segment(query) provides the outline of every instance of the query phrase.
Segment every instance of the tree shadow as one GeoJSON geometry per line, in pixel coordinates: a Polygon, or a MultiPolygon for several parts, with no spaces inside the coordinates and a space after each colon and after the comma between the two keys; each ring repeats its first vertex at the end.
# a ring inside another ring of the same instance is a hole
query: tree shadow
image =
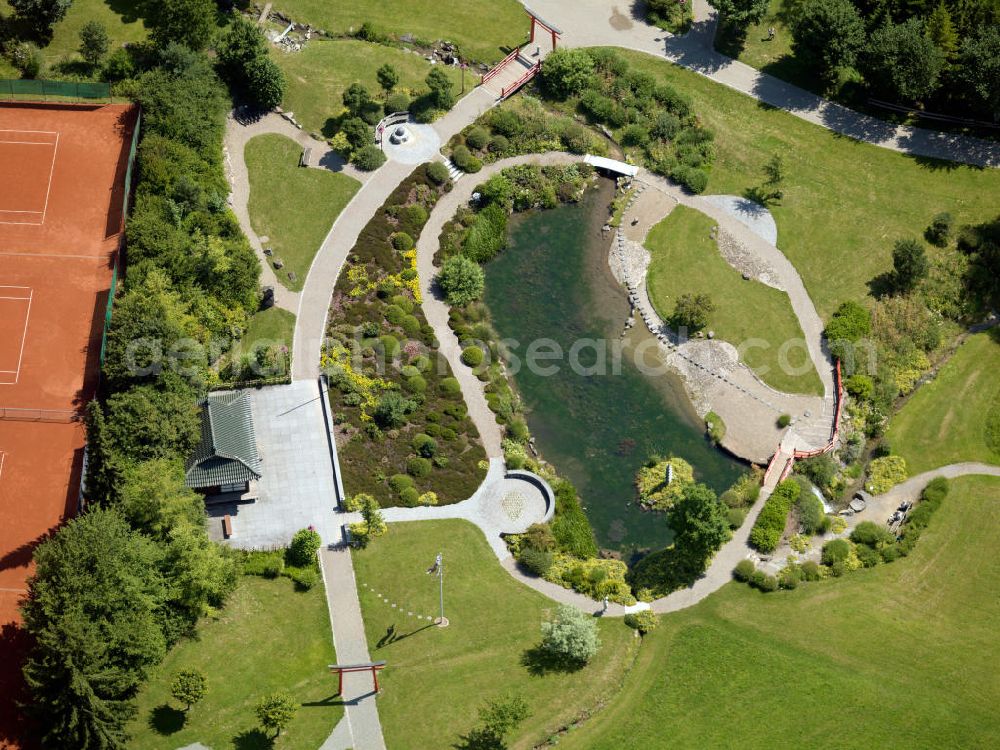
{"type": "Polygon", "coordinates": [[[167,704],[161,704],[151,711],[148,724],[156,733],[165,736],[173,734],[181,730],[186,722],[186,714],[182,711],[172,707],[167,704]]]}
{"type": "Polygon", "coordinates": [[[585,665],[579,661],[562,658],[552,654],[538,645],[525,651],[521,658],[521,663],[532,676],[538,677],[553,673],[573,673],[578,671],[585,665]]]}
{"type": "Polygon", "coordinates": [[[892,295],[895,289],[895,277],[893,271],[886,271],[874,277],[867,282],[867,286],[872,297],[876,299],[880,299],[892,295]]]}
{"type": "Polygon", "coordinates": [[[249,730],[245,730],[233,738],[233,746],[234,750],[271,750],[274,746],[274,739],[258,728],[249,730]]]}

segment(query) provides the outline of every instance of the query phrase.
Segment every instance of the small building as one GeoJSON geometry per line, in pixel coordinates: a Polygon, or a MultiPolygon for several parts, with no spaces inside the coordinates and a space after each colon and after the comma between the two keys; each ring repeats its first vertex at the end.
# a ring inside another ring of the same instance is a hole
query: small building
{"type": "Polygon", "coordinates": [[[258,498],[258,482],[262,475],[249,394],[244,391],[209,394],[201,403],[201,442],[187,462],[186,471],[186,486],[206,495],[206,503],[221,502],[252,502],[258,498]]]}

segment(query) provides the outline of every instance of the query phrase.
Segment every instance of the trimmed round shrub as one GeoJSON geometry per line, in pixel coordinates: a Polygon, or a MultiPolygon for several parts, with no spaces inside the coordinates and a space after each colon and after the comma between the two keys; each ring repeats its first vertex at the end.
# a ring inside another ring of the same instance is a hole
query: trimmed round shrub
{"type": "Polygon", "coordinates": [[[461,388],[457,379],[453,377],[446,377],[440,383],[440,390],[447,396],[455,396],[461,394],[461,388]]]}
{"type": "Polygon", "coordinates": [[[791,422],[791,416],[787,414],[783,414],[778,417],[776,423],[778,428],[783,429],[789,426],[791,422]]]}
{"type": "Polygon", "coordinates": [[[482,349],[477,346],[469,346],[464,349],[461,355],[462,362],[468,366],[475,368],[482,364],[484,359],[484,354],[482,349]]]}
{"type": "Polygon", "coordinates": [[[321,537],[315,529],[308,527],[295,533],[288,549],[288,560],[291,565],[302,567],[315,563],[317,553],[321,545],[321,537]]]}
{"type": "Polygon", "coordinates": [[[396,474],[392,476],[388,480],[389,485],[395,492],[400,493],[406,488],[414,486],[413,479],[409,476],[405,474],[396,474]]]}
{"type": "Polygon", "coordinates": [[[437,185],[442,185],[449,181],[450,177],[448,170],[445,164],[441,162],[435,161],[427,165],[426,171],[428,178],[437,185]]]}
{"type": "Polygon", "coordinates": [[[748,582],[756,569],[753,562],[747,558],[739,561],[732,571],[733,579],[744,582],[748,582]]]}
{"type": "Polygon", "coordinates": [[[554,561],[554,557],[552,552],[547,550],[538,549],[531,547],[524,547],[518,556],[518,562],[528,573],[540,577],[544,577],[547,572],[551,569],[554,561]]]}
{"type": "Polygon", "coordinates": [[[438,283],[444,292],[450,305],[461,307],[477,299],[482,295],[484,287],[484,271],[475,261],[461,254],[448,258],[443,264],[438,276],[438,283]]]}
{"type": "Polygon", "coordinates": [[[728,526],[729,525],[730,529],[737,529],[741,527],[745,519],[746,515],[745,511],[741,508],[729,508],[726,513],[728,526]]]}
{"type": "Polygon", "coordinates": [[[465,173],[475,173],[481,170],[482,166],[482,162],[477,157],[473,156],[469,148],[464,145],[459,145],[453,150],[451,158],[454,164],[465,173]]]}
{"type": "Polygon", "coordinates": [[[482,126],[473,126],[465,136],[465,142],[468,147],[472,149],[480,150],[484,149],[489,141],[489,134],[482,126]]]}
{"type": "Polygon", "coordinates": [[[851,544],[848,540],[842,539],[834,539],[825,543],[822,549],[821,559],[823,564],[832,566],[836,563],[844,563],[849,557],[852,549],[851,544]]]}
{"type": "Polygon", "coordinates": [[[400,252],[405,252],[412,249],[414,246],[414,240],[410,235],[404,232],[395,232],[392,237],[392,244],[395,249],[400,252]]]}
{"type": "Polygon", "coordinates": [[[426,458],[420,457],[412,457],[407,460],[407,472],[414,477],[421,478],[427,477],[432,471],[432,462],[426,458]]]}
{"type": "Polygon", "coordinates": [[[408,336],[415,337],[421,332],[421,325],[419,320],[413,315],[405,315],[400,324],[404,331],[408,336]]]}
{"type": "Polygon", "coordinates": [[[390,334],[387,334],[379,337],[379,341],[384,352],[387,357],[395,357],[399,352],[401,347],[400,342],[396,337],[390,334]]]}
{"type": "Polygon", "coordinates": [[[857,556],[863,567],[868,568],[875,567],[880,561],[881,557],[879,551],[872,547],[863,544],[857,545],[855,549],[857,556]]]}
{"type": "Polygon", "coordinates": [[[427,458],[432,458],[438,452],[438,444],[433,438],[426,434],[422,433],[418,433],[411,442],[411,446],[418,455],[427,458]]]}
{"type": "Polygon", "coordinates": [[[819,564],[811,560],[807,560],[800,565],[800,569],[804,580],[809,581],[816,581],[822,579],[822,570],[819,564]]]}
{"type": "Polygon", "coordinates": [[[403,319],[406,314],[402,309],[394,304],[391,304],[384,307],[383,314],[387,321],[393,325],[401,325],[403,319]]]}
{"type": "Polygon", "coordinates": [[[354,152],[351,158],[351,163],[363,171],[374,171],[383,165],[386,160],[385,154],[377,147],[373,145],[368,145],[360,148],[354,152]]]}
{"type": "Polygon", "coordinates": [[[852,531],[850,535],[850,539],[857,544],[864,545],[872,548],[876,548],[881,544],[887,544],[893,542],[894,538],[891,532],[886,528],[879,525],[872,521],[861,521],[852,531]]]}
{"type": "Polygon", "coordinates": [[[426,391],[427,385],[426,379],[420,375],[415,375],[405,380],[404,385],[407,390],[412,393],[423,393],[426,391]]]}
{"type": "Polygon", "coordinates": [[[495,135],[491,140],[489,144],[489,149],[492,153],[501,154],[507,151],[510,147],[510,142],[508,138],[502,135],[495,135]]]}
{"type": "Polygon", "coordinates": [[[420,494],[418,489],[414,487],[406,487],[400,494],[400,500],[406,507],[416,507],[419,503],[420,494]]]}
{"type": "Polygon", "coordinates": [[[649,632],[655,629],[659,623],[659,617],[650,609],[629,613],[624,618],[624,623],[629,627],[644,635],[649,632]]]}

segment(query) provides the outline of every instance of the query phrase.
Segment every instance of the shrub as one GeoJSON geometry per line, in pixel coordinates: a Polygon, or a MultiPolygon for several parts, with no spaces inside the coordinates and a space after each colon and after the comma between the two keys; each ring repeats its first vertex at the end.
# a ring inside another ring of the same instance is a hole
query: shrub
{"type": "Polygon", "coordinates": [[[866,568],[875,567],[880,561],[881,557],[879,551],[872,547],[865,545],[859,545],[855,547],[855,552],[862,566],[866,568]]]}
{"type": "Polygon", "coordinates": [[[789,511],[801,492],[799,485],[795,481],[785,480],[775,489],[765,503],[751,531],[749,540],[752,545],[761,551],[767,553],[773,552],[777,547],[784,529],[789,511]]]}
{"type": "Polygon", "coordinates": [[[789,563],[778,573],[778,584],[780,588],[791,590],[797,588],[803,577],[800,567],[796,564],[789,563]]]}
{"type": "Polygon", "coordinates": [[[444,263],[438,277],[438,282],[441,288],[445,293],[449,304],[455,306],[463,306],[480,298],[484,287],[484,273],[481,267],[474,261],[464,255],[459,254],[448,258],[444,263]]]}
{"type": "Polygon", "coordinates": [[[598,550],[592,527],[581,505],[575,488],[568,481],[563,480],[556,482],[553,488],[556,498],[556,512],[551,528],[561,550],[577,558],[585,559],[595,557],[598,550]]]}
{"type": "Polygon", "coordinates": [[[689,190],[691,193],[698,194],[702,193],[706,189],[708,181],[708,174],[701,169],[693,166],[681,165],[672,170],[670,177],[689,190]]]}
{"type": "Polygon", "coordinates": [[[316,555],[321,545],[321,537],[313,527],[298,530],[293,537],[287,553],[289,564],[294,566],[303,567],[315,564],[316,560],[316,555]]]}
{"type": "Polygon", "coordinates": [[[412,457],[407,460],[407,472],[413,476],[419,478],[423,478],[427,476],[431,473],[432,467],[431,461],[426,458],[420,457],[412,457]]]}
{"type": "Polygon", "coordinates": [[[435,185],[442,185],[449,181],[450,177],[448,169],[444,163],[437,161],[433,161],[427,165],[426,172],[428,177],[435,185]]]}
{"type": "Polygon", "coordinates": [[[510,142],[508,138],[502,135],[495,135],[491,140],[489,146],[490,152],[497,154],[502,154],[510,148],[510,142]]]}
{"type": "Polygon", "coordinates": [[[710,441],[715,445],[719,445],[725,437],[726,431],[726,425],[720,416],[714,412],[709,411],[705,416],[706,431],[710,441]]]}
{"type": "Polygon", "coordinates": [[[592,59],[585,50],[575,49],[558,48],[548,55],[542,63],[539,77],[542,85],[550,94],[559,99],[564,99],[572,95],[579,93],[585,89],[593,77],[594,64],[592,59]]]}
{"type": "Polygon", "coordinates": [[[946,247],[951,239],[954,227],[954,218],[949,212],[944,212],[936,215],[925,231],[925,238],[932,244],[938,247],[946,247]]]}
{"type": "Polygon", "coordinates": [[[650,609],[646,609],[640,611],[627,614],[624,618],[624,623],[629,627],[644,635],[653,630],[659,625],[659,617],[650,609]]]}
{"type": "Polygon", "coordinates": [[[728,508],[726,513],[727,521],[730,529],[736,529],[741,527],[746,517],[746,512],[741,508],[728,508]]]}
{"type": "Polygon", "coordinates": [[[416,487],[406,487],[400,493],[400,500],[403,505],[407,507],[414,507],[419,504],[420,494],[416,487]]]}
{"type": "Polygon", "coordinates": [[[367,145],[359,148],[352,154],[351,161],[357,168],[366,171],[374,171],[384,164],[386,160],[385,154],[377,147],[373,145],[367,145]]]}
{"type": "Polygon", "coordinates": [[[285,570],[285,575],[292,580],[296,588],[303,591],[309,590],[319,582],[320,575],[315,567],[304,567],[302,568],[290,567],[285,570]]]}
{"type": "Polygon", "coordinates": [[[558,660],[572,664],[585,664],[596,654],[600,646],[596,619],[571,606],[559,605],[554,619],[542,623],[542,636],[541,648],[558,660]]]}
{"type": "Polygon", "coordinates": [[[482,364],[484,357],[483,350],[477,346],[470,346],[463,349],[461,356],[462,362],[468,366],[474,368],[482,364]]]}
{"type": "Polygon", "coordinates": [[[875,494],[880,494],[884,493],[907,478],[907,466],[904,457],[890,455],[875,459],[869,464],[868,475],[868,483],[869,491],[875,494]]]}
{"type": "Polygon", "coordinates": [[[432,491],[428,491],[419,495],[418,500],[418,504],[424,506],[436,506],[438,503],[438,497],[436,493],[432,491]]]}
{"type": "Polygon", "coordinates": [[[822,549],[821,560],[824,565],[832,566],[836,563],[841,563],[846,562],[850,555],[852,550],[851,543],[845,539],[834,539],[825,543],[822,549]]]}
{"type": "Polygon", "coordinates": [[[185,705],[185,711],[190,710],[191,706],[202,700],[207,692],[207,679],[204,673],[197,669],[184,669],[176,673],[170,687],[171,696],[185,705]]]}
{"type": "Polygon", "coordinates": [[[791,422],[791,416],[788,414],[781,414],[776,421],[777,426],[779,429],[783,429],[789,426],[791,422]]]}
{"type": "Polygon", "coordinates": [[[892,534],[888,529],[877,524],[872,521],[862,521],[853,529],[850,535],[850,539],[857,544],[866,545],[872,548],[876,548],[893,542],[894,538],[892,534]]]}
{"type": "Polygon", "coordinates": [[[518,561],[525,570],[533,575],[540,577],[544,577],[552,567],[554,560],[554,556],[551,551],[529,547],[523,548],[518,556],[518,561]]]}
{"type": "Polygon", "coordinates": [[[410,235],[404,232],[397,232],[392,235],[392,244],[395,249],[400,252],[405,252],[411,250],[414,246],[414,240],[410,235]]]}
{"type": "Polygon", "coordinates": [[[816,581],[821,579],[823,575],[822,569],[819,564],[812,560],[808,560],[800,564],[800,569],[804,580],[809,581],[816,581]]]}
{"type": "Polygon", "coordinates": [[[420,456],[427,458],[432,458],[438,452],[438,444],[433,438],[426,434],[422,433],[418,433],[414,438],[411,444],[415,452],[420,456]]]}
{"type": "Polygon", "coordinates": [[[825,516],[824,508],[821,501],[810,491],[801,491],[796,504],[796,508],[799,522],[802,530],[805,534],[812,535],[819,532],[825,516]]]}
{"type": "Polygon", "coordinates": [[[474,126],[465,134],[465,142],[467,146],[473,149],[480,150],[484,149],[489,141],[489,134],[486,129],[480,126],[474,126]]]}
{"type": "Polygon", "coordinates": [[[284,566],[284,560],[282,555],[278,552],[254,552],[249,554],[244,563],[242,572],[246,575],[253,575],[271,579],[276,578],[283,572],[284,566]]]}
{"type": "Polygon", "coordinates": [[[410,105],[410,97],[404,92],[397,91],[390,94],[385,102],[384,109],[385,114],[391,114],[397,112],[402,112],[407,111],[410,105]]]}
{"type": "MultiPolygon", "coordinates": [[[[389,478],[388,483],[391,489],[400,494],[405,489],[413,486],[413,481],[411,477],[405,474],[395,474],[389,478]]],[[[363,497],[371,497],[367,495],[363,497]]]]}
{"type": "Polygon", "coordinates": [[[458,145],[453,150],[451,157],[454,164],[465,173],[475,173],[481,170],[482,166],[482,162],[477,157],[473,156],[470,150],[465,145],[458,145]]]}
{"type": "Polygon", "coordinates": [[[453,377],[448,377],[441,380],[439,388],[447,396],[455,396],[461,394],[461,387],[458,380],[453,377]]]}
{"type": "Polygon", "coordinates": [[[733,570],[732,575],[737,581],[747,582],[756,570],[754,563],[748,559],[744,559],[739,561],[733,570]]]}
{"type": "Polygon", "coordinates": [[[851,376],[844,381],[845,388],[850,395],[857,399],[864,401],[870,400],[874,393],[874,383],[871,377],[867,375],[858,373],[851,376]]]}

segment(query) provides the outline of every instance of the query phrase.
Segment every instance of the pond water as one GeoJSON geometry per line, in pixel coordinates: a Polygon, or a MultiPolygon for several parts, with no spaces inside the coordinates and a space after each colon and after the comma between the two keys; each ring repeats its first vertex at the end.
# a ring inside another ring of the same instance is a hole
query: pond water
{"type": "Polygon", "coordinates": [[[664,515],[640,510],[633,484],[636,472],[652,453],[678,455],[693,464],[696,479],[721,492],[729,487],[744,465],[710,445],[677,377],[671,373],[646,374],[635,364],[637,352],[646,352],[648,365],[655,364],[654,338],[638,323],[622,340],[621,333],[630,310],[625,291],[613,278],[606,259],[611,236],[601,232],[613,193],[613,182],[601,179],[599,189],[589,191],[583,201],[545,211],[535,211],[512,217],[508,248],[486,267],[485,299],[501,337],[518,341],[512,352],[523,361],[532,341],[552,339],[566,355],[559,359],[537,362],[550,372],[521,365],[513,377],[526,405],[528,423],[541,454],[577,486],[601,546],[626,552],[669,545],[672,536],[664,515]],[[600,346],[582,345],[581,340],[601,341],[608,356],[599,356],[600,346]],[[585,369],[571,367],[574,342],[579,347],[577,360],[585,369]],[[620,366],[615,369],[613,350],[621,347],[620,366]]]}

